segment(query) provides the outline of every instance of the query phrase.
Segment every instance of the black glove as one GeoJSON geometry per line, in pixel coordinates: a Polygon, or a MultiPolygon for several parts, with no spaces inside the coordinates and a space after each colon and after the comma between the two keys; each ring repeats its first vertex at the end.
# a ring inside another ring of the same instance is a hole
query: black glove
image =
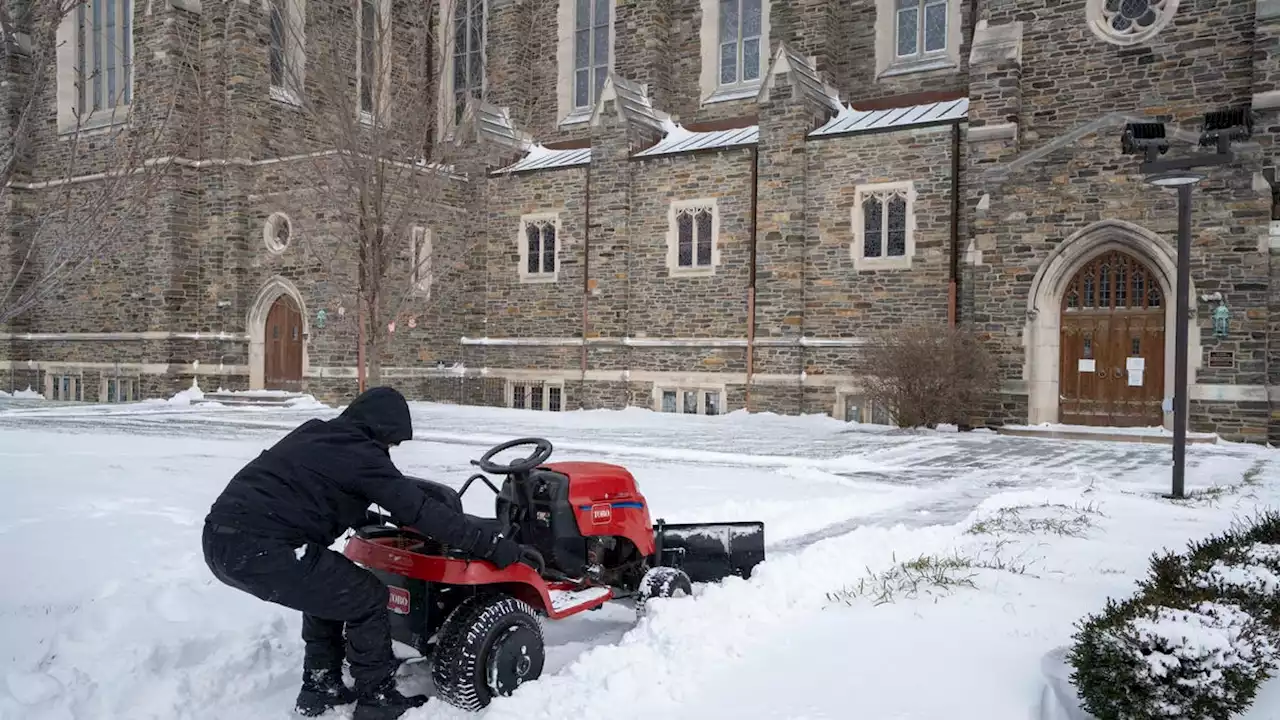
{"type": "Polygon", "coordinates": [[[495,534],[483,558],[495,564],[499,569],[504,569],[521,560],[522,550],[520,545],[499,535],[495,534]]]}

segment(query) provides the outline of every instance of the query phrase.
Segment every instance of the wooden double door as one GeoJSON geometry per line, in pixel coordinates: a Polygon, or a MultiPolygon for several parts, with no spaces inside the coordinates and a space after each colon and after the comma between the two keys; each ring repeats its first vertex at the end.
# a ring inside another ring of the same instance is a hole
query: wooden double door
{"type": "Polygon", "coordinates": [[[1091,261],[1078,271],[1067,286],[1061,310],[1059,421],[1066,424],[1125,427],[1162,425],[1163,417],[1166,306],[1161,287],[1150,269],[1131,255],[1113,250],[1091,261]]]}
{"type": "Polygon", "coordinates": [[[303,336],[301,312],[296,302],[289,295],[281,295],[274,303],[268,312],[265,330],[264,385],[266,389],[296,391],[301,389],[303,336]]]}

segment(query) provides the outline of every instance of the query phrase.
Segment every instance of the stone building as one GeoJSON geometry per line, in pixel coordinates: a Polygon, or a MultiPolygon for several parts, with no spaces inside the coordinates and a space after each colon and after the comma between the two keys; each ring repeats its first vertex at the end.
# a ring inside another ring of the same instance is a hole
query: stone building
{"type": "MultiPolygon", "coordinates": [[[[875,333],[914,323],[969,323],[985,335],[1001,358],[1002,388],[982,422],[1170,425],[1161,401],[1173,395],[1176,193],[1146,184],[1119,140],[1126,121],[1167,122],[1175,155],[1192,152],[1203,113],[1226,107],[1250,107],[1255,125],[1235,164],[1210,171],[1194,194],[1190,353],[1190,426],[1235,439],[1280,440],[1269,392],[1280,380],[1280,275],[1273,269],[1271,141],[1280,127],[1280,3],[1276,0],[432,0],[443,82],[430,90],[440,124],[433,143],[458,149],[442,194],[403,234],[404,283],[415,283],[409,323],[399,323],[383,362],[385,379],[414,397],[549,410],[630,406],[713,415],[743,408],[880,421],[884,411],[866,404],[860,350],[875,333]],[[449,263],[462,269],[459,282],[432,284],[430,274],[449,263]],[[1230,311],[1226,327],[1215,331],[1211,315],[1222,304],[1230,311]]],[[[307,38],[345,33],[361,43],[354,14],[309,12],[318,0],[168,0],[128,16],[127,2],[108,6],[131,31],[137,88],[207,89],[187,111],[183,163],[110,278],[68,288],[0,334],[0,386],[35,387],[53,398],[91,401],[167,394],[200,377],[204,386],[301,388],[322,396],[349,397],[355,388],[355,339],[348,311],[300,248],[302,238],[324,235],[323,210],[307,203],[308,173],[292,170],[300,155],[324,149],[291,119],[289,91],[272,85],[272,64],[305,64],[310,41],[283,51],[272,42],[272,27],[297,22],[307,38]],[[181,30],[200,38],[199,62],[182,64],[174,47],[181,30]]],[[[75,59],[59,57],[58,88],[48,94],[46,137],[13,192],[31,207],[58,181],[57,121],[74,101],[75,59]]]]}

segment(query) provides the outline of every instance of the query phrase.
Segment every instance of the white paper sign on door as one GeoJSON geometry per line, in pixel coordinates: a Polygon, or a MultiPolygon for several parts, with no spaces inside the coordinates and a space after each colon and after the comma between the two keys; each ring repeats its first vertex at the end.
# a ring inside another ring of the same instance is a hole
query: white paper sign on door
{"type": "Polygon", "coordinates": [[[1096,363],[1095,359],[1080,359],[1078,362],[1078,372],[1095,372],[1096,368],[1096,363]]]}
{"type": "Polygon", "coordinates": [[[1141,357],[1128,357],[1126,360],[1126,369],[1130,371],[1138,371],[1140,374],[1145,368],[1145,358],[1141,357]]]}
{"type": "Polygon", "coordinates": [[[1130,369],[1128,372],[1128,386],[1143,386],[1143,370],[1139,369],[1130,369]]]}

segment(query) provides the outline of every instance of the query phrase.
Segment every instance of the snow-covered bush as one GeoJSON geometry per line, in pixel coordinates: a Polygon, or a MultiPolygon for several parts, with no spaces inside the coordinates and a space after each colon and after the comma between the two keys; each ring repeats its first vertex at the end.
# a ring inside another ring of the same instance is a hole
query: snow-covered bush
{"type": "Polygon", "coordinates": [[[1068,661],[1076,670],[1071,676],[1086,710],[1101,720],[1183,720],[1189,718],[1224,720],[1249,708],[1261,683],[1268,678],[1273,667],[1277,644],[1271,629],[1237,605],[1219,602],[1202,602],[1183,608],[1148,603],[1141,595],[1123,603],[1109,601],[1105,610],[1082,623],[1068,661]]]}
{"type": "Polygon", "coordinates": [[[1170,604],[1181,607],[1202,601],[1222,601],[1236,604],[1273,628],[1280,629],[1280,545],[1261,542],[1257,538],[1280,539],[1280,534],[1274,533],[1272,518],[1265,518],[1262,522],[1246,528],[1221,534],[1191,545],[1186,554],[1165,553],[1152,558],[1149,579],[1140,584],[1141,592],[1149,604],[1170,604]]]}
{"type": "Polygon", "coordinates": [[[1280,514],[1265,513],[1224,533],[1190,544],[1185,553],[1165,552],[1152,557],[1149,574],[1134,597],[1120,604],[1110,599],[1102,612],[1087,618],[1080,624],[1067,662],[1075,669],[1072,678],[1085,709],[1101,720],[1225,719],[1250,707],[1259,685],[1275,671],[1280,637],[1280,514]]]}
{"type": "MultiPolygon", "coordinates": [[[[1280,545],[1280,512],[1272,511],[1267,511],[1260,514],[1240,527],[1233,533],[1239,540],[1238,545],[1257,543],[1269,545],[1280,545]]],[[[1276,562],[1280,562],[1280,550],[1275,553],[1276,562]]]]}

